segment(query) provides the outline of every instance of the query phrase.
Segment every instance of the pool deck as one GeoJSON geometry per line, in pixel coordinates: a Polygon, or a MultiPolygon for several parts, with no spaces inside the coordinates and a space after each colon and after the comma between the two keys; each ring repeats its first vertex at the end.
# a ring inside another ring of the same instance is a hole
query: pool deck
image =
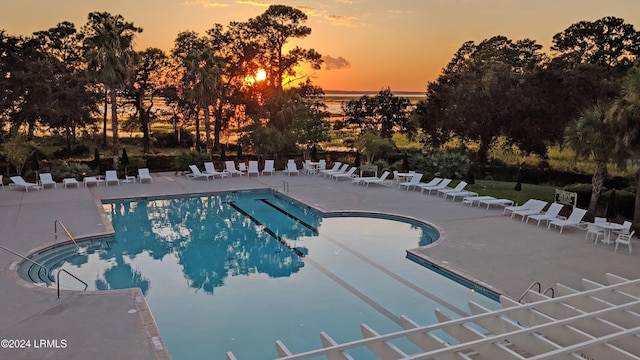
{"type": "MultiPolygon", "coordinates": [[[[630,255],[625,245],[614,254],[612,245],[584,243],[585,231],[567,228],[561,233],[502,215],[502,208],[471,207],[416,191],[398,190],[396,186],[356,186],[345,180],[337,182],[321,176],[287,176],[279,172],[274,176],[231,178],[207,181],[203,179],[191,180],[173,173],[153,173],[153,184],[131,184],[65,189],[61,183],[54,189],[26,192],[5,188],[0,193],[0,245],[24,255],[67,239],[64,235],[54,240],[54,221],[59,219],[76,238],[107,234],[113,231],[100,207],[100,200],[146,196],[156,196],[267,188],[283,189],[283,181],[287,182],[289,191],[287,195],[323,211],[357,210],[396,214],[422,220],[436,227],[441,233],[441,239],[428,247],[415,250],[416,254],[471,277],[508,296],[516,298],[534,281],[539,281],[544,288],[560,283],[579,289],[582,278],[603,282],[605,273],[612,273],[635,280],[640,263],[639,250],[630,255]]],[[[63,291],[59,300],[55,290],[29,285],[18,277],[15,268],[20,257],[0,249],[0,339],[31,340],[30,347],[19,349],[0,348],[0,358],[23,359],[170,359],[150,311],[139,289],[104,292],[79,292],[63,291]]],[[[75,281],[64,276],[62,282],[75,281]]]]}

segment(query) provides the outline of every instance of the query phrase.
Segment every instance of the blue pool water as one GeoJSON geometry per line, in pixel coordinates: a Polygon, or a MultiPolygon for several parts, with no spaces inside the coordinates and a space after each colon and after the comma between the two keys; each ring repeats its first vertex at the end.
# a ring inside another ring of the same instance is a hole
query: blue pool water
{"type": "MultiPolygon", "coordinates": [[[[105,203],[104,207],[115,229],[115,236],[106,249],[86,249],[60,266],[87,282],[94,289],[142,288],[171,355],[176,360],[202,358],[223,359],[227,351],[233,352],[238,360],[276,358],[275,341],[280,339],[294,353],[321,348],[319,333],[323,331],[339,342],[361,339],[359,325],[364,322],[380,333],[402,330],[396,320],[404,314],[423,326],[436,322],[433,310],[438,308],[455,317],[467,315],[469,299],[492,309],[499,308],[499,304],[406,258],[406,250],[426,245],[438,238],[438,232],[431,227],[404,219],[352,214],[323,214],[273,192],[259,191],[144,200],[125,200],[105,203]]],[[[357,349],[350,353],[357,359],[372,358],[367,349],[357,349]]],[[[412,349],[410,344],[399,342],[398,347],[412,349]]]]}

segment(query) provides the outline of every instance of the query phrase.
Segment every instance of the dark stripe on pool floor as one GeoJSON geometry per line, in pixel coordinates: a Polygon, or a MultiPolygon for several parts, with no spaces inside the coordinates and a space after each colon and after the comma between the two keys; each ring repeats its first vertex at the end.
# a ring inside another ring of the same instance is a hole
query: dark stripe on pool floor
{"type": "Polygon", "coordinates": [[[291,214],[283,209],[272,203],[267,199],[256,199],[260,201],[261,201],[276,210],[282,213],[292,219],[311,230],[312,231],[313,231],[317,236],[318,232],[317,228],[316,228],[297,217],[291,214]]]}

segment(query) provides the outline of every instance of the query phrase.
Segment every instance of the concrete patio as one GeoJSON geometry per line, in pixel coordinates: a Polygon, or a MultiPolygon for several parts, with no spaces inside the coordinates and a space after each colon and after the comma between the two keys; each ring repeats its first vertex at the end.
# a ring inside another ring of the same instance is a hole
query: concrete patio
{"type": "MultiPolygon", "coordinates": [[[[534,281],[540,281],[544,289],[558,282],[580,289],[580,279],[585,278],[603,282],[607,272],[635,280],[640,263],[640,255],[637,251],[630,255],[625,246],[614,253],[613,247],[584,241],[585,231],[568,228],[562,233],[522,222],[502,215],[502,208],[489,209],[472,207],[415,191],[398,190],[395,186],[356,186],[345,180],[337,182],[320,176],[287,176],[279,172],[275,176],[230,178],[207,181],[203,179],[190,180],[174,173],[153,173],[153,184],[126,184],[65,189],[60,183],[56,189],[26,192],[6,189],[0,192],[0,227],[3,231],[0,244],[25,256],[37,249],[68,240],[64,236],[54,239],[54,222],[59,219],[77,239],[112,233],[112,229],[101,208],[101,200],[134,197],[171,195],[264,188],[274,188],[282,192],[286,181],[289,196],[323,211],[357,210],[397,214],[425,221],[438,229],[442,237],[434,244],[414,251],[418,254],[476,280],[510,297],[517,298],[534,281]]],[[[56,290],[30,285],[18,277],[15,268],[21,258],[6,251],[0,251],[0,300],[0,339],[31,340],[31,347],[19,349],[0,348],[0,358],[23,359],[166,359],[170,357],[144,298],[138,289],[98,292],[64,292],[58,300],[56,290]],[[34,341],[49,340],[44,347],[33,347],[34,341]]]]}

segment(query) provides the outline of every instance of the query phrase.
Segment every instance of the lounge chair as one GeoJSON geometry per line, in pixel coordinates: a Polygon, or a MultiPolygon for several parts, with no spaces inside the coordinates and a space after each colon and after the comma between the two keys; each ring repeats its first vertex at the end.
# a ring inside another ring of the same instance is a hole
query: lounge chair
{"type": "Polygon", "coordinates": [[[462,201],[462,204],[468,204],[469,206],[473,206],[476,202],[478,207],[480,206],[480,202],[484,200],[493,200],[497,198],[490,196],[482,196],[472,195],[470,196],[464,197],[462,201]]]}
{"type": "MultiPolygon", "coordinates": [[[[391,173],[388,171],[386,171],[378,178],[369,179],[365,178],[362,181],[364,185],[365,183],[367,187],[371,184],[380,184],[385,185],[388,177],[391,173]]],[[[390,185],[392,184],[387,184],[390,185]]]]}
{"type": "Polygon", "coordinates": [[[213,175],[213,179],[215,180],[215,176],[218,176],[222,178],[227,176],[229,174],[226,172],[220,172],[216,170],[214,165],[213,162],[206,162],[204,163],[205,169],[204,173],[213,175]]]}
{"type": "Polygon", "coordinates": [[[617,252],[618,245],[620,244],[627,245],[629,250],[629,254],[631,254],[632,250],[631,240],[633,235],[634,235],[635,231],[631,231],[633,232],[627,234],[623,234],[623,233],[619,234],[615,241],[616,246],[615,244],[614,252],[617,252]]]}
{"type": "Polygon", "coordinates": [[[348,171],[343,173],[333,174],[329,177],[332,178],[333,178],[337,181],[343,178],[350,178],[354,177],[353,173],[357,170],[357,167],[351,167],[348,171]]]}
{"type": "Polygon", "coordinates": [[[247,173],[248,176],[251,176],[251,174],[256,174],[254,175],[259,176],[260,175],[258,167],[258,161],[249,161],[249,163],[247,173]]]}
{"type": "Polygon", "coordinates": [[[231,160],[232,161],[225,161],[225,171],[230,174],[231,178],[234,175],[242,176],[244,173],[236,169],[235,164],[235,162],[231,160]]]}
{"type": "Polygon", "coordinates": [[[40,190],[41,188],[42,187],[35,183],[26,182],[21,176],[12,176],[10,178],[13,183],[9,185],[10,189],[17,188],[24,188],[24,189],[27,193],[29,189],[33,189],[40,190]]]}
{"type": "Polygon", "coordinates": [[[333,167],[329,169],[320,170],[320,174],[324,175],[322,176],[327,176],[332,172],[338,171],[342,165],[342,163],[340,162],[335,162],[333,165],[333,167]]]}
{"type": "Polygon", "coordinates": [[[446,197],[451,197],[453,202],[455,202],[457,197],[468,198],[473,197],[477,197],[478,193],[472,191],[464,190],[460,190],[462,191],[453,192],[449,192],[444,195],[444,199],[448,198],[446,197]]]}
{"type": "Polygon", "coordinates": [[[443,179],[441,182],[436,185],[432,186],[423,186],[420,192],[424,192],[424,190],[427,190],[430,195],[432,191],[436,191],[446,188],[452,180],[453,179],[443,179]]]}
{"type": "Polygon", "coordinates": [[[406,186],[407,188],[407,190],[415,188],[420,181],[423,175],[424,174],[416,173],[411,177],[411,180],[407,182],[400,183],[398,186],[398,188],[399,190],[401,186],[406,186]]]}
{"type": "Polygon", "coordinates": [[[514,204],[513,200],[502,198],[499,199],[494,198],[490,199],[480,200],[478,206],[482,205],[486,205],[487,206],[487,210],[489,210],[490,206],[493,205],[506,206],[510,206],[514,204]]]}
{"type": "Polygon", "coordinates": [[[442,178],[438,177],[434,177],[433,179],[426,183],[422,183],[422,182],[415,186],[421,188],[421,191],[422,193],[425,187],[430,187],[438,185],[442,180],[442,178]]]}
{"type": "Polygon", "coordinates": [[[95,184],[97,188],[98,185],[104,180],[99,179],[95,176],[87,176],[83,178],[83,183],[86,189],[90,184],[95,184]]]}
{"type": "Polygon", "coordinates": [[[545,208],[548,203],[548,202],[540,200],[535,200],[532,204],[529,209],[512,211],[511,218],[513,218],[517,215],[521,216],[522,217],[522,221],[523,223],[527,216],[541,214],[543,209],[545,208]]]}
{"type": "Polygon", "coordinates": [[[148,168],[139,168],[137,178],[140,184],[142,184],[143,180],[149,180],[150,184],[151,183],[153,182],[153,178],[150,175],[149,170],[148,168]]]}
{"type": "Polygon", "coordinates": [[[195,165],[189,165],[189,167],[191,171],[191,173],[186,175],[188,179],[193,179],[202,178],[204,177],[208,182],[209,178],[213,178],[214,176],[213,174],[205,173],[201,172],[199,168],[195,165]]]}
{"type": "Polygon", "coordinates": [[[297,168],[297,166],[295,162],[289,162],[288,161],[287,166],[283,171],[285,173],[289,176],[294,173],[299,176],[299,172],[297,168]]]}
{"type": "Polygon", "coordinates": [[[560,219],[559,216],[560,211],[563,209],[564,205],[559,203],[554,202],[548,207],[547,211],[541,214],[536,214],[527,216],[526,221],[527,223],[530,219],[537,220],[537,227],[539,227],[541,221],[550,221],[556,219],[560,219]]]}
{"type": "Polygon", "coordinates": [[[513,212],[514,211],[528,210],[537,200],[533,199],[528,199],[524,204],[520,205],[510,206],[506,206],[503,210],[503,215],[504,215],[509,211],[513,212]]]}
{"type": "Polygon", "coordinates": [[[552,220],[548,222],[548,229],[553,225],[560,228],[560,233],[562,233],[564,227],[579,227],[583,224],[582,219],[587,212],[587,209],[574,208],[570,215],[566,220],[556,219],[552,220]]]}
{"type": "Polygon", "coordinates": [[[116,170],[107,170],[105,173],[105,185],[108,186],[110,182],[115,182],[119,187],[119,184],[120,180],[118,179],[116,170]]]}
{"type": "Polygon", "coordinates": [[[269,160],[265,160],[264,164],[264,168],[262,171],[262,172],[263,177],[265,173],[270,173],[268,174],[272,175],[275,173],[274,160],[270,159],[269,160]]]}
{"type": "Polygon", "coordinates": [[[446,194],[449,193],[457,192],[461,191],[465,188],[467,184],[465,181],[460,181],[455,188],[446,187],[441,189],[438,189],[438,191],[436,195],[443,194],[443,198],[446,198],[446,194]]]}
{"type": "Polygon", "coordinates": [[[43,189],[48,185],[53,185],[55,189],[56,187],[57,189],[57,185],[56,183],[52,178],[52,177],[51,173],[40,173],[39,175],[40,179],[39,184],[43,189]]]}
{"type": "Polygon", "coordinates": [[[341,164],[337,170],[333,171],[333,170],[323,173],[324,176],[328,176],[330,179],[332,175],[336,174],[345,173],[349,167],[349,165],[347,164],[341,164]]]}
{"type": "Polygon", "coordinates": [[[238,165],[238,171],[243,172],[241,173],[246,173],[248,169],[246,164],[242,162],[241,161],[238,165]]]}

